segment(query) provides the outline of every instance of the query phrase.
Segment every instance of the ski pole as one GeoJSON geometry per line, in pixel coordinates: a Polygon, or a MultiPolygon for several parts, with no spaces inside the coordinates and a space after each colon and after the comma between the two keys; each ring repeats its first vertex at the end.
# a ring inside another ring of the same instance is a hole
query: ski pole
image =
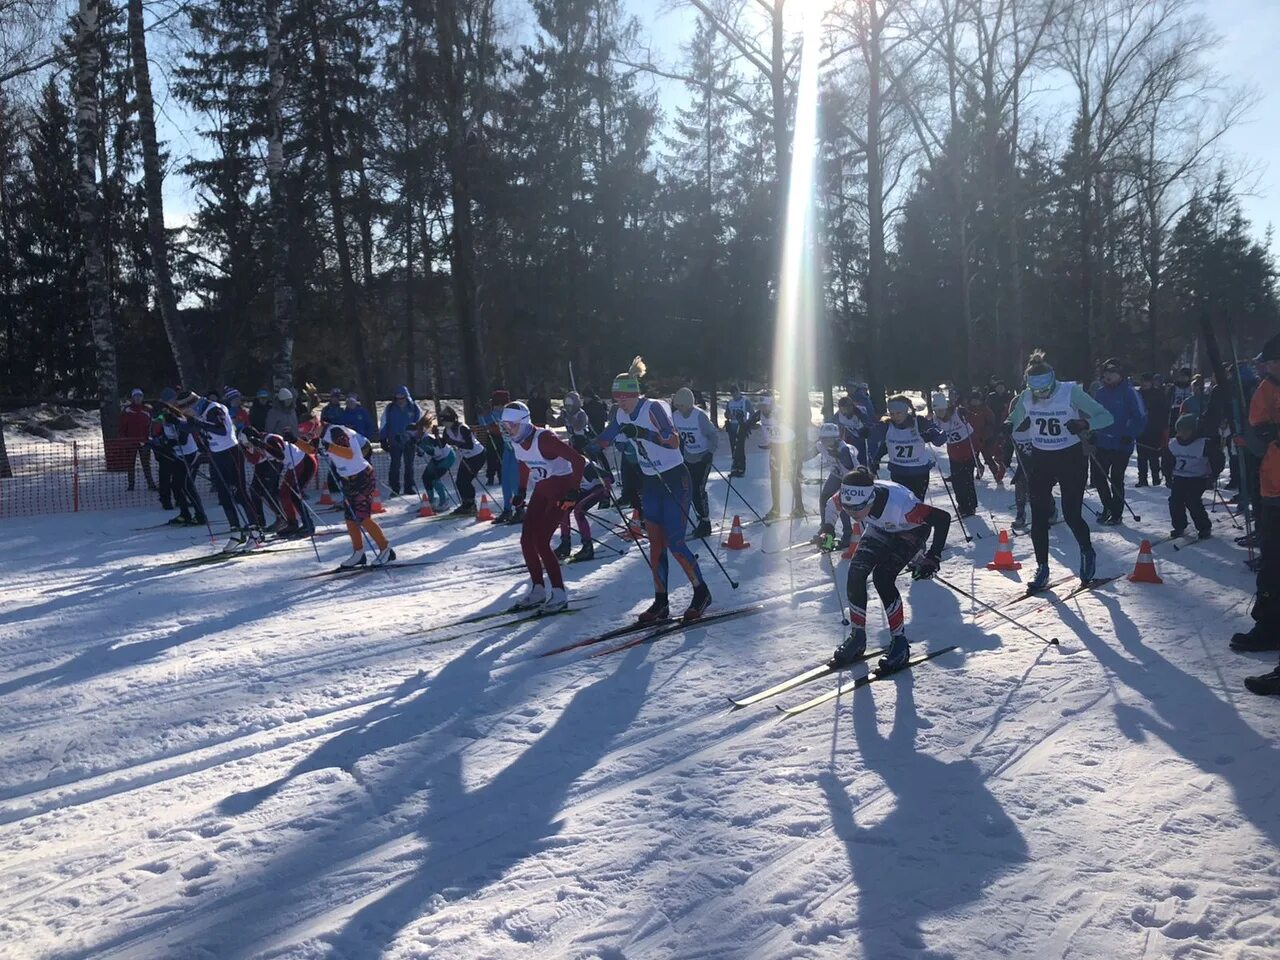
{"type": "MultiPolygon", "coordinates": [[[[1113,497],[1116,495],[1106,471],[1096,456],[1096,452],[1090,451],[1090,458],[1094,466],[1098,469],[1099,473],[1113,497]]],[[[1126,499],[1123,504],[1133,518],[1135,522],[1141,522],[1141,516],[1138,516],[1126,499]]],[[[1120,483],[1123,484],[1123,478],[1120,483]]]]}
{"type": "Polygon", "coordinates": [[[1033,629],[989,603],[982,600],[973,594],[954,584],[939,575],[935,574],[933,579],[960,595],[965,597],[978,604],[990,612],[1028,633],[1047,645],[1060,646],[1059,640],[1055,638],[1047,638],[1033,629]]]}
{"type": "Polygon", "coordinates": [[[840,591],[837,571],[837,567],[833,562],[832,567],[832,580],[833,586],[837,599],[841,614],[841,622],[843,626],[850,626],[850,621],[845,610],[844,598],[840,591]]]}
{"type": "Polygon", "coordinates": [[[930,452],[935,466],[938,470],[944,486],[947,492],[966,543],[971,543],[973,539],[968,532],[960,512],[949,481],[943,472],[935,451],[930,447],[930,452]]]}
{"type": "Polygon", "coordinates": [[[737,494],[738,497],[758,521],[763,522],[764,519],[739,490],[734,487],[732,478],[726,477],[713,462],[712,466],[721,479],[726,481],[728,488],[726,495],[726,504],[725,515],[727,516],[728,503],[730,494],[737,494]]]}
{"type": "MultiPolygon", "coordinates": [[[[653,475],[659,480],[668,496],[680,508],[686,527],[692,526],[688,510],[681,501],[677,499],[671,490],[661,472],[657,472],[653,475]]],[[[734,590],[739,589],[739,582],[733,579],[724,566],[713,547],[707,541],[705,537],[697,538],[707,547],[713,560],[734,590]]],[[[644,442],[638,436],[634,440],[640,450],[644,451],[644,442]]],[[[653,465],[653,460],[646,455],[645,459],[653,465]]],[[[687,466],[685,470],[687,476],[687,466]]]]}

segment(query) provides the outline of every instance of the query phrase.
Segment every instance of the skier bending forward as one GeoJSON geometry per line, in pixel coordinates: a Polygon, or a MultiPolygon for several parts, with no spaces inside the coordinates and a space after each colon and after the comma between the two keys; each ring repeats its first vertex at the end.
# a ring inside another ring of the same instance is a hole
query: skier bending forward
{"type": "Polygon", "coordinates": [[[867,467],[858,467],[844,475],[839,492],[827,500],[824,521],[832,530],[839,514],[847,514],[864,525],[864,534],[849,565],[847,580],[851,634],[833,654],[832,665],[846,666],[863,658],[867,644],[866,628],[867,582],[871,578],[883,605],[891,634],[891,645],[878,664],[878,672],[887,673],[903,668],[910,656],[901,597],[895,583],[897,577],[919,553],[932,530],[932,539],[925,554],[913,564],[913,579],[929,579],[937,572],[951,522],[950,514],[921,502],[909,489],[895,482],[874,480],[867,467]]]}
{"type": "Polygon", "coordinates": [[[512,610],[540,608],[543,613],[558,613],[569,605],[559,560],[549,542],[566,510],[572,510],[581,496],[581,482],[586,461],[583,456],[547,428],[532,425],[528,407],[520,402],[507,403],[502,412],[502,425],[519,465],[519,488],[510,503],[514,510],[525,508],[525,495],[531,481],[534,485],[527,507],[521,533],[521,548],[531,582],[528,591],[514,603],[512,610]],[[549,595],[544,586],[544,573],[552,586],[549,595]]]}

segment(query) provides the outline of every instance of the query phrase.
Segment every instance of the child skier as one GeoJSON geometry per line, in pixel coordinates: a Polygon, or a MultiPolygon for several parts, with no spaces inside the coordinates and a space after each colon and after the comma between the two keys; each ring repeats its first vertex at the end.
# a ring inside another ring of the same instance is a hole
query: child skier
{"type": "Polygon", "coordinates": [[[593,462],[587,462],[584,467],[577,500],[573,503],[572,508],[562,514],[560,527],[561,539],[555,551],[556,558],[563,560],[571,557],[571,539],[570,514],[576,522],[582,543],[579,553],[572,554],[572,562],[581,562],[594,559],[594,545],[588,511],[593,507],[608,500],[610,493],[610,483],[593,462]]]}
{"type": "Polygon", "coordinates": [[[892,638],[889,649],[877,665],[881,674],[903,668],[910,656],[901,597],[895,583],[897,576],[917,557],[932,532],[926,553],[914,562],[913,579],[929,579],[938,571],[951,521],[949,513],[922,503],[909,489],[894,482],[874,480],[868,468],[859,467],[843,476],[839,491],[827,501],[824,519],[833,529],[836,515],[850,516],[864,525],[864,532],[848,568],[847,581],[851,634],[831,656],[833,666],[846,666],[858,661],[865,654],[867,642],[866,628],[867,580],[872,579],[882,603],[892,638]]]}
{"type": "MultiPolygon", "coordinates": [[[[424,492],[433,508],[438,511],[443,510],[447,503],[447,493],[443,481],[449,474],[457,458],[453,449],[444,439],[439,436],[432,418],[428,413],[418,422],[416,446],[425,463],[421,478],[424,492]]],[[[486,450],[486,463],[490,453],[486,450]]]]}
{"type": "Polygon", "coordinates": [[[339,565],[343,568],[362,566],[368,562],[362,532],[371,538],[378,548],[372,566],[380,566],[397,558],[380,526],[372,517],[372,504],[377,482],[375,471],[369,461],[372,451],[369,441],[351,428],[331,424],[321,430],[314,444],[300,439],[296,445],[306,453],[326,452],[332,468],[338,477],[344,494],[343,505],[347,529],[353,548],[352,554],[339,565]]]}
{"type": "Polygon", "coordinates": [[[704,538],[711,535],[709,507],[706,487],[714,456],[718,446],[718,432],[705,412],[695,406],[693,392],[687,387],[681,387],[673,397],[673,422],[680,439],[680,447],[691,479],[692,501],[698,520],[692,535],[697,538],[704,538]]]}
{"type": "Polygon", "coordinates": [[[1027,472],[1032,520],[1031,534],[1038,568],[1027,589],[1029,593],[1044,590],[1049,580],[1048,553],[1049,529],[1053,507],[1053,486],[1060,487],[1063,517],[1075,536],[1080,549],[1079,579],[1087,585],[1096,575],[1096,555],[1091,543],[1089,527],[1082,518],[1081,511],[1089,464],[1080,437],[1092,429],[1110,426],[1114,417],[1074,382],[1060,382],[1041,350],[1030,355],[1026,370],[1027,388],[1013,405],[1008,421],[1016,434],[1029,434],[1029,454],[1020,455],[1020,467],[1027,472]]]}
{"type": "MultiPolygon", "coordinates": [[[[523,505],[526,491],[531,481],[535,484],[526,509],[520,544],[531,582],[528,591],[514,603],[512,610],[540,608],[543,613],[555,613],[568,607],[568,597],[559,561],[550,544],[551,537],[565,512],[575,506],[580,497],[585,458],[546,427],[535,427],[531,422],[529,410],[523,403],[512,402],[503,409],[502,422],[519,465],[519,486],[512,503],[513,509],[523,505]],[[544,585],[544,574],[552,586],[549,595],[544,585]]],[[[477,470],[483,466],[484,451],[480,451],[477,470]]]]}
{"type": "Polygon", "coordinates": [[[878,474],[880,460],[887,454],[889,462],[889,474],[892,481],[906,487],[919,499],[924,499],[927,490],[933,459],[925,443],[939,444],[945,440],[942,433],[924,417],[917,415],[910,399],[902,395],[896,395],[887,401],[888,415],[871,429],[868,443],[874,454],[874,470],[878,474]]]}
{"type": "Polygon", "coordinates": [[[1162,455],[1162,465],[1166,477],[1170,478],[1169,510],[1173,526],[1171,537],[1182,537],[1186,531],[1189,511],[1200,539],[1211,537],[1212,525],[1202,501],[1203,494],[1212,487],[1225,464],[1224,452],[1214,437],[1207,436],[1199,431],[1199,418],[1193,414],[1185,414],[1177,418],[1175,436],[1170,439],[1162,455]]]}
{"type": "Polygon", "coordinates": [[[967,518],[976,514],[978,503],[975,485],[975,470],[978,464],[973,436],[974,432],[966,410],[957,406],[950,395],[942,392],[935,392],[931,397],[935,423],[940,436],[931,441],[936,445],[946,444],[950,471],[950,479],[960,518],[967,518]]]}
{"type": "Polygon", "coordinates": [[[737,384],[731,388],[731,397],[725,406],[725,417],[724,428],[728,435],[732,454],[731,478],[745,477],[746,459],[746,442],[755,419],[755,411],[749,398],[745,397],[737,384]]]}
{"type": "Polygon", "coordinates": [[[669,618],[668,585],[669,555],[674,556],[694,588],[693,597],[682,618],[687,622],[700,619],[712,599],[697,560],[685,541],[685,533],[691,498],[691,479],[680,450],[680,440],[665,402],[645,398],[639,380],[646,373],[643,359],[636,357],[627,371],[618,375],[613,382],[613,397],[616,403],[612,420],[592,446],[611,442],[619,435],[628,438],[635,447],[638,465],[643,476],[641,497],[655,594],[653,604],[640,615],[640,622],[655,622],[669,618]]]}
{"type": "MultiPolygon", "coordinates": [[[[452,515],[463,516],[471,515],[476,512],[475,493],[475,484],[485,467],[487,455],[484,447],[467,424],[460,420],[456,411],[451,407],[446,406],[441,410],[440,419],[444,427],[442,438],[447,444],[457,450],[460,461],[455,479],[460,501],[459,506],[452,511],[452,515]]],[[[503,409],[504,425],[507,407],[503,409]]]]}
{"type": "MultiPolygon", "coordinates": [[[[835,421],[821,424],[810,458],[820,457],[825,478],[820,495],[820,503],[825,504],[838,493],[844,476],[860,465],[857,452],[843,439],[841,427],[835,421]]],[[[827,549],[845,549],[852,540],[852,525],[847,513],[841,513],[842,535],[840,541],[834,543],[834,524],[828,524],[824,521],[814,542],[821,544],[825,543],[827,549]]]]}

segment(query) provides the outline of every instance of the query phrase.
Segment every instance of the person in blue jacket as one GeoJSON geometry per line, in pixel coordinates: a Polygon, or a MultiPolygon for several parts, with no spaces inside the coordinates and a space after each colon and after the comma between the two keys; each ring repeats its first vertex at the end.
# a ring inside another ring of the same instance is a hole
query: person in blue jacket
{"type": "Polygon", "coordinates": [[[1096,489],[1103,506],[1099,521],[1102,525],[1117,525],[1122,523],[1125,507],[1125,474],[1135,448],[1136,439],[1143,434],[1147,424],[1147,409],[1120,361],[1112,357],[1101,365],[1101,382],[1092,397],[1113,416],[1115,422],[1094,432],[1096,452],[1092,460],[1092,484],[1096,489]]]}
{"type": "Polygon", "coordinates": [[[347,396],[345,407],[337,423],[355,430],[362,436],[369,440],[374,434],[375,426],[373,418],[369,411],[362,406],[357,395],[353,393],[347,396]]]}
{"type": "Polygon", "coordinates": [[[417,491],[413,472],[416,444],[414,430],[422,415],[420,408],[412,399],[407,388],[403,385],[396,388],[392,402],[385,407],[381,419],[379,438],[381,445],[390,455],[388,485],[393,495],[407,494],[416,495],[417,491]]]}
{"type": "MultiPolygon", "coordinates": [[[[328,403],[323,406],[320,412],[320,420],[322,424],[345,426],[344,419],[345,411],[343,405],[344,391],[340,388],[335,386],[330,390],[328,403]]],[[[373,439],[368,434],[365,439],[373,439]]]]}

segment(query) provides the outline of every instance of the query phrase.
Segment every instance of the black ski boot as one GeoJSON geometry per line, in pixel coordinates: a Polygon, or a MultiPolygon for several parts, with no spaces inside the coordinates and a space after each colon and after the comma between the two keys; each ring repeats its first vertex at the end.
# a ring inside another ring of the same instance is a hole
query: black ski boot
{"type": "Polygon", "coordinates": [[[554,555],[561,560],[566,560],[571,556],[572,552],[571,544],[569,538],[562,538],[559,542],[554,551],[554,555]]]}
{"type": "Polygon", "coordinates": [[[699,620],[709,605],[712,599],[709,589],[703,581],[695,587],[692,600],[689,606],[682,615],[683,622],[688,623],[699,620]]]}
{"type": "Polygon", "coordinates": [[[1256,627],[1247,633],[1235,633],[1230,642],[1231,649],[1240,652],[1264,652],[1280,650],[1280,636],[1269,636],[1256,627]]]}
{"type": "Polygon", "coordinates": [[[638,622],[642,624],[653,624],[670,619],[670,611],[667,592],[656,593],[653,603],[645,610],[638,615],[638,622]]]}
{"type": "Polygon", "coordinates": [[[451,512],[450,516],[467,516],[474,515],[476,511],[475,501],[464,501],[456,508],[451,512]]]}
{"type": "Polygon", "coordinates": [[[1252,677],[1246,677],[1244,682],[1247,689],[1251,692],[1261,695],[1280,695],[1280,665],[1269,673],[1252,677]]]}
{"type": "Polygon", "coordinates": [[[595,556],[594,551],[594,545],[592,541],[587,540],[576,554],[573,555],[570,562],[575,563],[593,560],[595,556]]]}
{"type": "Polygon", "coordinates": [[[891,643],[886,655],[881,657],[878,663],[876,672],[881,675],[895,672],[904,668],[910,657],[910,648],[905,634],[894,634],[891,643]]]}
{"type": "Polygon", "coordinates": [[[694,537],[699,539],[708,537],[712,535],[712,528],[709,520],[703,519],[696,524],[693,534],[694,537]]]}
{"type": "Polygon", "coordinates": [[[834,652],[829,661],[831,666],[841,668],[853,665],[863,659],[867,645],[867,641],[865,629],[860,627],[854,627],[850,634],[834,652]]]}

